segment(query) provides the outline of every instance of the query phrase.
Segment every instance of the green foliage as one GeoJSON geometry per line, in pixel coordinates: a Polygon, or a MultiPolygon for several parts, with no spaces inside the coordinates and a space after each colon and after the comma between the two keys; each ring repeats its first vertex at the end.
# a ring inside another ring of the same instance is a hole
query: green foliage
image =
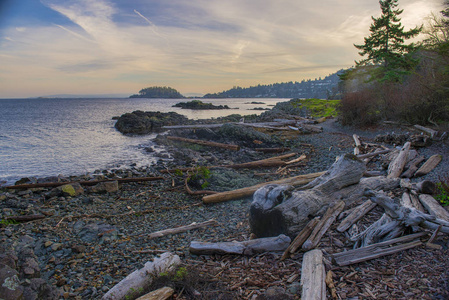
{"type": "Polygon", "coordinates": [[[204,189],[210,185],[211,184],[207,181],[211,176],[211,172],[207,167],[202,166],[195,168],[195,169],[189,177],[188,179],[188,183],[193,186],[199,189],[204,189]]]}
{"type": "Polygon", "coordinates": [[[1,220],[0,221],[0,225],[6,226],[19,224],[20,223],[13,219],[3,219],[1,220]]]}
{"type": "Polygon", "coordinates": [[[186,98],[181,94],[180,94],[177,90],[170,87],[163,87],[156,86],[152,87],[148,87],[140,90],[139,94],[130,96],[130,98],[186,98]]]}
{"type": "Polygon", "coordinates": [[[310,114],[311,117],[324,117],[335,116],[338,114],[337,110],[340,100],[325,100],[312,98],[310,99],[295,99],[290,102],[296,107],[300,107],[307,110],[310,114]]]}
{"type": "Polygon", "coordinates": [[[374,65],[378,67],[372,70],[372,78],[381,81],[396,82],[400,82],[404,76],[410,73],[419,61],[410,54],[416,51],[419,48],[414,44],[405,44],[405,40],[412,38],[419,34],[422,30],[422,26],[406,31],[400,22],[399,16],[404,11],[395,8],[398,6],[398,0],[379,0],[382,13],[379,18],[372,17],[373,22],[370,27],[371,36],[364,38],[364,44],[358,45],[354,44],[355,47],[360,50],[359,55],[368,57],[357,62],[357,66],[374,65]]]}
{"type": "Polygon", "coordinates": [[[438,193],[435,197],[435,199],[439,201],[443,206],[449,206],[449,177],[443,177],[445,178],[440,178],[440,181],[436,183],[438,193]]]}
{"type": "Polygon", "coordinates": [[[187,269],[184,267],[180,267],[175,273],[174,277],[173,278],[174,281],[181,281],[185,279],[187,277],[188,273],[187,269]]]}

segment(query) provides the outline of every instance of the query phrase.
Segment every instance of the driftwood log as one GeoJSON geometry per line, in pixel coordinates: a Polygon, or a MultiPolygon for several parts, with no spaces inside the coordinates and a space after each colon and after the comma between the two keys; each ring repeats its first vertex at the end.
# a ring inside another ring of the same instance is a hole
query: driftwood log
{"type": "MultiPolygon", "coordinates": [[[[302,230],[312,217],[316,216],[319,211],[327,208],[332,201],[338,200],[338,198],[348,198],[356,193],[356,188],[344,189],[358,183],[366,169],[365,164],[353,155],[348,154],[341,157],[338,160],[327,172],[304,187],[294,191],[294,187],[287,185],[267,185],[259,189],[255,192],[251,206],[249,219],[252,232],[258,237],[273,236],[283,233],[293,237],[302,230]]],[[[377,177],[373,177],[375,181],[377,177]]]]}
{"type": "Polygon", "coordinates": [[[315,249],[304,254],[301,273],[301,282],[302,290],[301,299],[308,300],[326,300],[325,267],[323,261],[323,255],[321,250],[315,249]]]}
{"type": "Polygon", "coordinates": [[[167,136],[167,139],[177,141],[190,143],[202,145],[207,146],[222,148],[230,150],[236,151],[240,150],[240,146],[231,144],[226,144],[201,140],[184,138],[175,136],[167,136]]]}
{"type": "Polygon", "coordinates": [[[164,300],[170,298],[174,293],[174,292],[173,288],[169,287],[165,287],[158,289],[140,297],[135,300],[164,300]]]}
{"type": "Polygon", "coordinates": [[[151,285],[153,278],[159,275],[160,273],[169,272],[175,269],[181,262],[180,257],[169,252],[166,252],[159,257],[161,258],[156,258],[151,262],[147,262],[144,267],[131,273],[116,285],[109,290],[102,298],[102,300],[111,300],[126,299],[130,298],[134,299],[137,295],[135,295],[136,291],[148,289],[147,288],[151,285]]]}
{"type": "Polygon", "coordinates": [[[418,169],[414,175],[416,177],[422,176],[427,174],[431,171],[441,162],[442,158],[442,156],[437,154],[432,156],[418,169]]]}
{"type": "Polygon", "coordinates": [[[400,176],[405,166],[408,161],[408,154],[410,150],[411,143],[410,142],[406,142],[400,151],[398,156],[391,162],[388,168],[388,178],[396,178],[400,176]]]}
{"type": "Polygon", "coordinates": [[[290,238],[284,235],[280,235],[275,237],[262,238],[239,242],[217,242],[219,243],[191,241],[189,251],[193,254],[199,255],[222,254],[251,255],[255,253],[260,253],[274,251],[285,251],[291,242],[290,238]]]}

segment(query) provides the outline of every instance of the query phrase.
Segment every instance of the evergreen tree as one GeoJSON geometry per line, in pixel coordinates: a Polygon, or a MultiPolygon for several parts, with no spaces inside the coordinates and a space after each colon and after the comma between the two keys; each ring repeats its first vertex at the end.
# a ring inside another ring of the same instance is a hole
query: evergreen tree
{"type": "Polygon", "coordinates": [[[383,81],[390,81],[397,82],[401,80],[402,75],[407,74],[416,65],[417,61],[408,54],[415,52],[418,47],[414,44],[405,44],[405,40],[412,38],[419,34],[423,30],[420,26],[405,32],[399,17],[403,10],[397,9],[398,4],[398,0],[379,0],[382,13],[379,18],[372,17],[373,22],[370,27],[370,36],[364,38],[364,44],[360,45],[353,45],[360,50],[359,55],[368,57],[357,62],[357,66],[375,65],[373,74],[376,79],[383,81]]]}

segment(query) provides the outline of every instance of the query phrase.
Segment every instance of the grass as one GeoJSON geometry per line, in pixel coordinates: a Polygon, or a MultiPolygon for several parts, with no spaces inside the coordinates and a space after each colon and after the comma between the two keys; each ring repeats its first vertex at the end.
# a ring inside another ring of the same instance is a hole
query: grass
{"type": "Polygon", "coordinates": [[[322,117],[337,116],[337,107],[341,100],[325,100],[312,98],[310,99],[295,99],[291,104],[307,109],[309,112],[311,117],[322,117]]]}

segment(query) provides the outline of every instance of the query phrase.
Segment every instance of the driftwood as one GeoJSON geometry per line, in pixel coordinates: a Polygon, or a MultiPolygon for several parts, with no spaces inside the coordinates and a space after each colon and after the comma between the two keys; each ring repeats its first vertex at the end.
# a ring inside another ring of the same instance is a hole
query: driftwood
{"type": "Polygon", "coordinates": [[[432,139],[433,139],[438,135],[438,131],[432,129],[419,125],[414,125],[414,127],[420,130],[429,134],[432,139]]]}
{"type": "Polygon", "coordinates": [[[212,219],[205,222],[199,223],[193,223],[189,225],[179,227],[175,228],[167,229],[151,233],[147,235],[145,234],[140,234],[136,236],[138,237],[145,236],[147,240],[148,239],[152,239],[165,236],[167,235],[180,233],[195,229],[201,228],[209,226],[216,226],[217,224],[218,223],[214,220],[212,219]]]}
{"type": "Polygon", "coordinates": [[[392,151],[392,149],[384,149],[386,150],[381,150],[370,153],[359,155],[356,156],[360,159],[362,159],[372,157],[377,155],[384,154],[388,153],[392,151]]]}
{"type": "Polygon", "coordinates": [[[400,177],[403,178],[409,178],[413,177],[415,173],[418,169],[418,165],[426,159],[422,156],[418,156],[416,157],[407,163],[404,169],[406,169],[406,171],[402,173],[400,177]]]}
{"type": "Polygon", "coordinates": [[[184,142],[202,145],[206,146],[217,147],[226,149],[236,151],[240,150],[240,146],[231,144],[226,144],[201,140],[191,139],[174,136],[167,136],[167,139],[171,140],[184,142]]]}
{"type": "Polygon", "coordinates": [[[247,197],[253,195],[255,191],[262,187],[266,185],[273,184],[287,184],[293,186],[297,186],[306,184],[310,182],[325,173],[323,172],[317,172],[319,173],[314,173],[302,175],[297,176],[259,184],[249,187],[234,190],[225,192],[217,193],[218,194],[204,196],[202,199],[204,203],[217,203],[247,197]]]}
{"type": "Polygon", "coordinates": [[[432,194],[434,193],[436,189],[436,185],[433,181],[425,180],[420,182],[419,181],[416,185],[416,188],[417,192],[424,194],[432,194]]]}
{"type": "Polygon", "coordinates": [[[12,216],[8,216],[4,218],[6,220],[18,222],[27,222],[42,219],[46,218],[46,216],[42,214],[35,214],[31,215],[24,215],[12,216]]]}
{"type": "Polygon", "coordinates": [[[398,156],[391,162],[388,168],[388,178],[396,178],[400,176],[408,160],[408,155],[410,148],[411,144],[410,142],[406,142],[400,151],[398,156]]]}
{"type": "Polygon", "coordinates": [[[318,223],[319,223],[320,217],[315,217],[314,219],[310,220],[307,224],[303,229],[296,237],[286,250],[280,260],[284,260],[294,253],[300,248],[301,248],[304,243],[308,238],[318,223]]]}
{"type": "Polygon", "coordinates": [[[285,152],[290,151],[290,148],[286,148],[282,147],[283,148],[255,148],[254,150],[259,152],[270,153],[281,153],[285,152]]]}
{"type": "Polygon", "coordinates": [[[284,235],[280,235],[275,237],[262,238],[239,242],[220,242],[216,243],[192,241],[190,245],[189,251],[193,254],[199,255],[224,254],[251,255],[255,253],[260,253],[274,251],[283,251],[289,246],[291,239],[284,235]]]}
{"type": "Polygon", "coordinates": [[[153,262],[147,262],[142,269],[137,270],[130,274],[107,292],[102,298],[104,300],[113,300],[133,298],[136,297],[135,291],[144,290],[150,286],[153,280],[153,277],[165,272],[169,272],[175,269],[181,262],[180,257],[169,252],[161,254],[160,258],[155,258],[153,262]]]}
{"type": "Polygon", "coordinates": [[[302,290],[301,299],[306,300],[326,300],[325,267],[323,261],[323,255],[321,250],[315,249],[304,254],[301,273],[301,282],[302,290]]]}
{"type": "Polygon", "coordinates": [[[306,133],[311,132],[315,133],[319,133],[323,131],[323,128],[319,126],[312,125],[303,123],[297,123],[296,125],[298,129],[299,130],[306,133]]]}
{"type": "Polygon", "coordinates": [[[348,229],[366,214],[374,208],[377,204],[368,199],[368,200],[364,201],[363,203],[352,210],[349,214],[340,224],[337,228],[337,231],[342,232],[346,231],[348,229]]]}
{"type": "Polygon", "coordinates": [[[135,300],[164,300],[170,298],[174,293],[174,292],[173,288],[169,287],[165,287],[158,289],[140,297],[135,300]]]}
{"type": "Polygon", "coordinates": [[[369,260],[388,255],[422,245],[422,242],[418,239],[428,234],[424,232],[408,235],[398,238],[379,243],[373,244],[372,245],[331,255],[332,262],[340,266],[345,266],[369,260]]]}
{"type": "Polygon", "coordinates": [[[441,162],[442,158],[442,156],[437,154],[432,156],[418,169],[414,175],[416,177],[422,176],[427,174],[431,171],[441,162]]]}
{"type": "Polygon", "coordinates": [[[332,277],[333,277],[334,273],[330,270],[326,273],[325,282],[327,286],[331,293],[331,295],[333,299],[338,299],[337,293],[336,289],[335,284],[332,277]]]}
{"type": "Polygon", "coordinates": [[[411,191],[410,195],[410,199],[414,208],[424,213],[427,211],[424,208],[424,207],[419,200],[419,197],[415,191],[411,191]]]}
{"type": "Polygon", "coordinates": [[[354,151],[354,155],[359,155],[360,153],[360,148],[362,144],[361,143],[358,135],[354,134],[353,133],[353,137],[355,145],[354,151]]]}
{"type": "Polygon", "coordinates": [[[426,208],[429,213],[437,218],[444,220],[449,222],[449,212],[448,212],[439,204],[437,200],[434,199],[431,195],[425,194],[421,194],[420,196],[419,194],[419,199],[423,206],[426,208]]]}
{"type": "Polygon", "coordinates": [[[320,221],[315,227],[311,234],[307,240],[302,246],[303,249],[307,251],[313,249],[318,245],[321,238],[326,232],[332,224],[336,219],[339,214],[343,211],[345,204],[343,201],[338,201],[338,202],[330,205],[326,212],[323,216],[320,221]]]}
{"type": "Polygon", "coordinates": [[[78,183],[85,186],[91,186],[95,185],[99,183],[106,182],[118,181],[120,183],[138,182],[149,181],[163,180],[163,177],[142,177],[138,178],[120,178],[100,180],[83,181],[73,182],[75,181],[69,182],[53,182],[43,183],[27,184],[23,184],[11,186],[6,186],[3,188],[14,189],[19,189],[40,188],[47,188],[56,187],[68,184],[78,183]]]}

